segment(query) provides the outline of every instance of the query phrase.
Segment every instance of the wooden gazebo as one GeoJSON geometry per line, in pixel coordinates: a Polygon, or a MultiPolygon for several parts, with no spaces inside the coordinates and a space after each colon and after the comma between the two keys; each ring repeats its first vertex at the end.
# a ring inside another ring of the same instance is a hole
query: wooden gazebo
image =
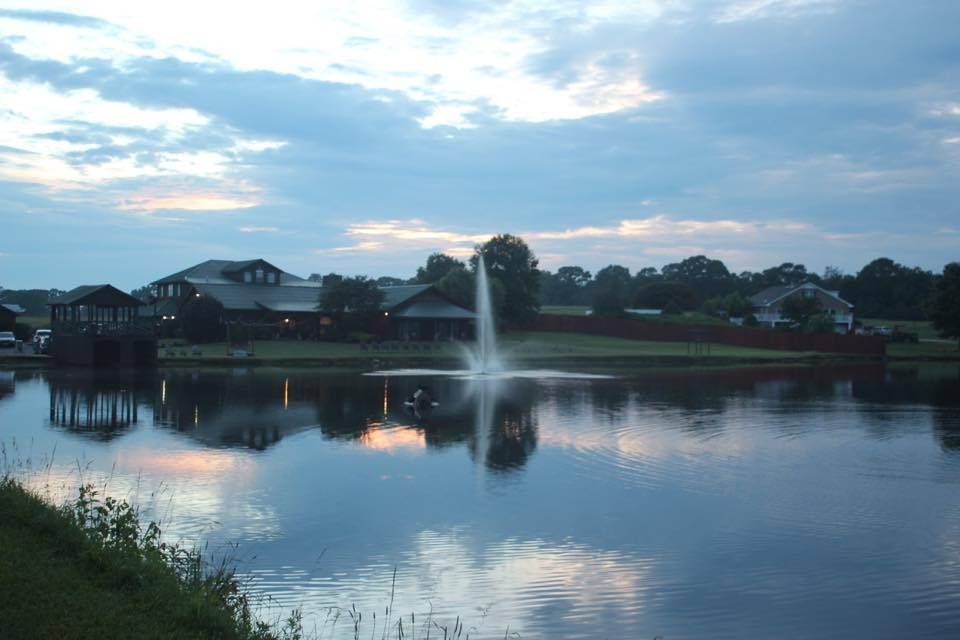
{"type": "Polygon", "coordinates": [[[50,302],[50,317],[53,336],[52,353],[58,362],[69,364],[92,365],[149,365],[156,363],[157,353],[155,327],[152,320],[138,317],[138,309],[143,303],[136,298],[108,284],[79,286],[50,302]]]}

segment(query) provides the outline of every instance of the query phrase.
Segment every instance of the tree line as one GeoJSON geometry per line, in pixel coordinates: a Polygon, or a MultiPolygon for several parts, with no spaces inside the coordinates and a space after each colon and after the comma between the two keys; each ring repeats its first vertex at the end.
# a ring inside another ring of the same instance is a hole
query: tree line
{"type": "MultiPolygon", "coordinates": [[[[885,257],[877,258],[852,275],[830,266],[819,274],[800,264],[788,262],[759,271],[731,272],[721,260],[698,255],[659,268],[648,266],[634,272],[622,265],[611,264],[593,274],[580,266],[563,266],[553,272],[539,268],[539,261],[521,237],[502,233],[477,246],[466,261],[441,253],[431,254],[411,279],[390,276],[349,278],[335,273],[310,275],[310,279],[324,285],[317,306],[347,317],[354,310],[377,308],[381,299],[380,288],[408,284],[431,284],[453,301],[467,307],[474,306],[475,274],[479,256],[483,255],[490,280],[493,303],[503,324],[521,325],[535,318],[541,306],[590,306],[595,313],[617,315],[629,308],[654,308],[672,312],[698,311],[721,316],[746,316],[751,311],[750,296],[770,287],[814,283],[835,292],[854,306],[857,316],[893,320],[931,320],[944,335],[960,336],[960,263],[950,263],[941,274],[901,264],[885,257]]],[[[63,291],[60,290],[0,290],[0,302],[19,303],[32,315],[46,314],[46,301],[63,291]]],[[[140,297],[149,297],[150,287],[142,287],[131,292],[140,297]]]]}

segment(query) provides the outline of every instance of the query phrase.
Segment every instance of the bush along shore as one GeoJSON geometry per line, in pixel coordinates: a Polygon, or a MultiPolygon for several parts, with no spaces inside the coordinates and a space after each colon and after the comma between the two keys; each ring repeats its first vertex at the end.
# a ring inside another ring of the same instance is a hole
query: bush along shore
{"type": "MultiPolygon", "coordinates": [[[[101,496],[92,484],[82,485],[74,502],[56,508],[9,476],[0,477],[0,639],[9,640],[44,638],[83,640],[141,639],[301,640],[305,638],[336,637],[414,640],[421,638],[444,640],[468,640],[472,636],[459,616],[449,624],[442,624],[431,615],[394,616],[392,588],[390,602],[381,613],[365,616],[355,608],[327,607],[321,630],[304,633],[302,610],[294,609],[270,624],[257,619],[250,597],[226,560],[210,565],[198,551],[162,542],[160,526],[152,521],[144,527],[135,508],[126,501],[101,496]]],[[[520,638],[510,628],[495,638],[520,638]]]]}
{"type": "Polygon", "coordinates": [[[9,640],[24,638],[145,638],[300,639],[303,633],[300,612],[292,611],[287,619],[271,625],[255,619],[249,598],[226,561],[209,567],[198,551],[162,542],[160,528],[154,521],[143,527],[134,508],[125,501],[100,496],[92,485],[82,486],[74,503],[56,508],[9,477],[0,479],[0,599],[0,636],[9,640]]]}

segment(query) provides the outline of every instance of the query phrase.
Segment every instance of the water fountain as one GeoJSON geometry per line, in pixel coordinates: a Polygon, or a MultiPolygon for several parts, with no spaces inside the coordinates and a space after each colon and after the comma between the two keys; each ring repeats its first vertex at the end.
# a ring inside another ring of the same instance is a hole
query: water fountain
{"type": "Polygon", "coordinates": [[[491,299],[489,279],[483,255],[479,254],[477,263],[475,299],[476,314],[475,327],[475,342],[471,345],[463,345],[463,357],[464,369],[445,370],[431,369],[401,369],[376,371],[367,375],[408,376],[453,376],[471,379],[482,380],[509,378],[606,378],[611,376],[594,374],[576,373],[539,369],[533,370],[508,368],[503,354],[498,350],[495,315],[491,299]]]}
{"type": "Polygon", "coordinates": [[[479,374],[488,374],[501,371],[503,367],[497,348],[495,320],[491,301],[490,288],[484,259],[481,253],[478,259],[476,278],[475,305],[477,317],[476,322],[476,347],[472,352],[468,351],[467,360],[470,370],[479,374]]]}

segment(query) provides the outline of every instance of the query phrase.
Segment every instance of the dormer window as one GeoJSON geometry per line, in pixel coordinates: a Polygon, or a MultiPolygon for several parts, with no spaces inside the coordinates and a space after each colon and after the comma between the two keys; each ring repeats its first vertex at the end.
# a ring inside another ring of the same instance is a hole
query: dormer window
{"type": "Polygon", "coordinates": [[[252,281],[252,273],[248,271],[247,271],[243,273],[244,282],[247,283],[251,283],[252,281]]]}
{"type": "Polygon", "coordinates": [[[816,293],[813,289],[807,288],[808,289],[804,289],[802,295],[806,298],[814,298],[816,297],[816,293]]]}
{"type": "Polygon", "coordinates": [[[270,284],[275,284],[276,282],[276,273],[271,271],[267,273],[267,283],[270,284]]]}
{"type": "Polygon", "coordinates": [[[263,283],[264,281],[264,272],[262,268],[258,268],[255,272],[255,279],[256,283],[263,283]]]}

